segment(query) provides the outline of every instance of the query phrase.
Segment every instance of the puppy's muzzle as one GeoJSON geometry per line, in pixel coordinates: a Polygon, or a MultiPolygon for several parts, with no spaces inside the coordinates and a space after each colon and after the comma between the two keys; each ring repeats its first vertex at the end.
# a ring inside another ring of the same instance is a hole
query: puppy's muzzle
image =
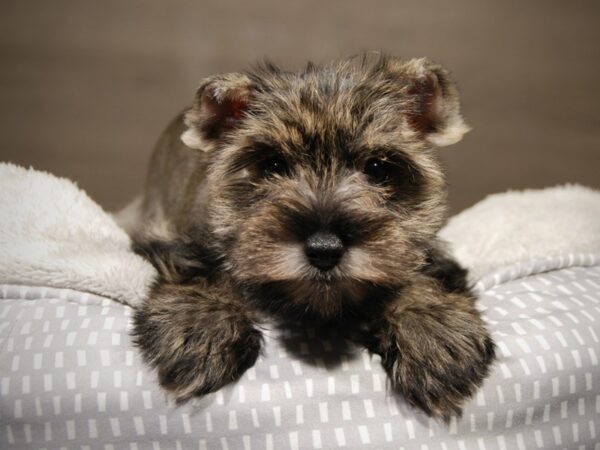
{"type": "Polygon", "coordinates": [[[319,231],[308,237],[305,243],[304,250],[307,257],[311,265],[323,271],[329,270],[335,267],[341,259],[345,251],[345,247],[340,237],[333,233],[326,231],[319,231]]]}

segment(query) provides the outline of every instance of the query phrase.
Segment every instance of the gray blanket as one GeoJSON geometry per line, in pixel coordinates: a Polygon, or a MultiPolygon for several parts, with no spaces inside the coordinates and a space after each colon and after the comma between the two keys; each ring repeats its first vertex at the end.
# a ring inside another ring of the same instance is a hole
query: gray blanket
{"type": "Polygon", "coordinates": [[[480,305],[499,345],[499,359],[490,378],[465,410],[463,417],[445,426],[432,421],[389,395],[379,358],[345,343],[333,330],[268,330],[265,354],[239,382],[181,407],[170,404],[156,383],[155,376],[142,365],[128,335],[131,313],[130,307],[94,295],[69,290],[9,285],[0,286],[0,448],[90,449],[285,449],[378,448],[443,450],[488,449],[600,449],[600,255],[577,254],[516,264],[485,276],[477,285],[481,295],[480,305]]]}

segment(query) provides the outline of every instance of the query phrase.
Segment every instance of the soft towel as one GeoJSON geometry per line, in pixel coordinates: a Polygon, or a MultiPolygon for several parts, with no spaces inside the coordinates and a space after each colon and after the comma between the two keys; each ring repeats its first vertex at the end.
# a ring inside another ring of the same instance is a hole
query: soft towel
{"type": "Polygon", "coordinates": [[[450,244],[454,255],[463,266],[468,268],[470,280],[474,283],[478,281],[485,275],[501,268],[520,263],[572,253],[600,253],[600,192],[595,190],[577,185],[568,185],[536,190],[513,191],[491,195],[470,208],[451,218],[445,227],[438,234],[450,244]]]}
{"type": "Polygon", "coordinates": [[[32,169],[26,169],[12,164],[2,163],[0,167],[0,283],[66,288],[97,294],[131,305],[136,305],[144,298],[155,276],[155,270],[149,263],[131,251],[129,237],[102,208],[70,180],[32,169]]]}
{"type": "MultiPolygon", "coordinates": [[[[72,182],[46,173],[1,162],[0,167],[0,283],[73,289],[100,295],[134,306],[144,298],[156,274],[152,266],[130,250],[130,239],[113,218],[72,182]]],[[[512,192],[493,195],[452,218],[440,234],[448,242],[459,262],[469,269],[473,284],[487,273],[521,261],[576,252],[600,253],[600,192],[579,186],[563,186],[534,191],[512,192]]]]}

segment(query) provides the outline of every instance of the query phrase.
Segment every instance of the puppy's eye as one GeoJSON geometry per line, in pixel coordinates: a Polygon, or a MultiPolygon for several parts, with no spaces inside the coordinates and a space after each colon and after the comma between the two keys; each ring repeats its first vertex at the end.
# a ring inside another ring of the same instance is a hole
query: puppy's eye
{"type": "Polygon", "coordinates": [[[286,162],[282,157],[278,156],[271,156],[261,161],[259,166],[262,177],[267,177],[275,175],[283,175],[287,174],[288,170],[288,166],[286,162]]]}
{"type": "Polygon", "coordinates": [[[372,181],[380,184],[389,181],[392,176],[393,170],[393,166],[389,162],[376,158],[370,158],[364,163],[363,171],[369,178],[372,181]]]}

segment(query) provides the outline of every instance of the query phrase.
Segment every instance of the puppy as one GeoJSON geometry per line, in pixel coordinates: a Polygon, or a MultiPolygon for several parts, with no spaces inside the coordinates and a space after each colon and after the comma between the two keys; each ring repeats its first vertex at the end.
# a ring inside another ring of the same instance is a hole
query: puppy
{"type": "Polygon", "coordinates": [[[364,55],[321,67],[309,64],[299,72],[286,72],[268,63],[248,72],[214,76],[202,81],[191,107],[175,119],[161,137],[152,158],[145,193],[136,207],[137,219],[128,226],[138,252],[157,266],[159,277],[146,301],[134,312],[134,339],[147,363],[156,368],[160,383],[180,401],[216,390],[239,377],[254,364],[261,350],[262,337],[257,325],[265,316],[340,325],[350,319],[370,337],[360,342],[381,356],[393,390],[429,415],[446,420],[461,411],[462,405],[482,383],[494,358],[494,344],[476,308],[474,296],[465,283],[465,271],[449,257],[435,235],[444,221],[446,194],[444,177],[433,148],[457,143],[468,129],[461,117],[457,90],[445,69],[422,58],[407,61],[385,56],[364,55]]]}

